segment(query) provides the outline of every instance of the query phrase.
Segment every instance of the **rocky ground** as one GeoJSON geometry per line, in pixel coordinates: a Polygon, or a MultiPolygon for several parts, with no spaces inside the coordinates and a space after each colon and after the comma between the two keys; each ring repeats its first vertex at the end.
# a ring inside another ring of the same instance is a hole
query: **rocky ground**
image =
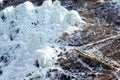
{"type": "Polygon", "coordinates": [[[104,2],[106,3],[102,3],[98,2],[98,0],[91,2],[93,1],[83,1],[81,0],[72,4],[75,6],[71,6],[67,8],[74,8],[76,5],[76,8],[75,8],[79,13],[79,14],[85,18],[84,20],[87,22],[87,27],[86,25],[82,32],[78,31],[75,31],[66,41],[64,37],[69,37],[63,35],[63,40],[65,40],[69,46],[75,48],[64,52],[59,56],[61,56],[60,59],[58,59],[58,64],[66,71],[67,75],[63,73],[59,74],[59,75],[62,79],[64,76],[64,79],[62,80],[72,80],[73,77],[76,80],[80,80],[78,79],[85,80],[118,80],[120,79],[119,75],[120,75],[119,67],[120,68],[120,45],[119,47],[120,41],[120,37],[119,30],[120,24],[119,17],[120,19],[119,13],[117,13],[120,7],[116,7],[116,3],[112,3],[109,1],[104,2]],[[80,3],[81,4],[87,4],[79,7],[80,3]],[[78,36],[79,33],[82,36],[78,36]],[[64,59],[62,56],[65,56],[64,59]]]}

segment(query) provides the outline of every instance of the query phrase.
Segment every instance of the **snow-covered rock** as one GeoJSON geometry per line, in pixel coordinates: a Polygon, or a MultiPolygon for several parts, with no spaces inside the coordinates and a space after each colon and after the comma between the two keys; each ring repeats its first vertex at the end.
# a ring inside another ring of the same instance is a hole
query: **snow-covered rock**
{"type": "Polygon", "coordinates": [[[11,6],[6,8],[2,11],[4,16],[4,17],[9,18],[9,19],[14,18],[15,14],[15,10],[13,6],[11,6]]]}
{"type": "Polygon", "coordinates": [[[41,7],[44,9],[49,9],[47,10],[51,9],[52,5],[52,0],[45,0],[42,5],[41,7]]]}
{"type": "Polygon", "coordinates": [[[112,0],[112,1],[117,3],[117,5],[120,5],[120,0],[112,0]]]}
{"type": "Polygon", "coordinates": [[[16,14],[15,15],[17,20],[19,24],[21,24],[26,25],[31,23],[28,22],[33,21],[34,21],[35,15],[34,16],[35,12],[35,9],[33,8],[35,8],[31,2],[28,1],[24,3],[19,5],[15,8],[16,14]],[[24,20],[21,20],[22,19],[24,20]]]}
{"type": "Polygon", "coordinates": [[[68,12],[65,16],[63,22],[65,24],[73,26],[76,26],[80,27],[82,23],[83,25],[85,22],[80,18],[82,17],[80,17],[78,12],[74,10],[72,10],[68,12]]]}
{"type": "Polygon", "coordinates": [[[49,21],[53,24],[56,24],[54,23],[59,24],[64,20],[62,19],[66,16],[64,15],[69,11],[62,6],[61,5],[60,1],[56,1],[54,2],[53,3],[53,8],[54,10],[51,14],[50,20],[52,21],[49,21]]]}
{"type": "Polygon", "coordinates": [[[55,53],[54,49],[53,49],[50,47],[46,46],[45,48],[36,50],[34,54],[33,53],[34,57],[34,60],[37,61],[38,61],[39,67],[48,67],[49,65],[49,67],[53,65],[54,61],[53,63],[54,60],[52,59],[55,57],[55,53]]]}
{"type": "MultiPolygon", "coordinates": [[[[16,9],[17,10],[25,13],[26,11],[26,13],[34,11],[34,7],[32,3],[28,1],[26,1],[26,2],[17,6],[16,9]]],[[[23,15],[22,13],[21,15],[23,15]]]]}

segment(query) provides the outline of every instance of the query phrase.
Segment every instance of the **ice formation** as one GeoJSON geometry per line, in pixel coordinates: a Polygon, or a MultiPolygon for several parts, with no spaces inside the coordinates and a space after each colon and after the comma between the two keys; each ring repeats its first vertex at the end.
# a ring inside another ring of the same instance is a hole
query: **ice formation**
{"type": "Polygon", "coordinates": [[[47,38],[48,38],[46,34],[42,32],[37,33],[39,32],[31,34],[32,36],[32,38],[28,41],[27,46],[28,50],[30,53],[34,53],[35,50],[41,48],[43,44],[44,44],[48,41],[47,38]]]}
{"type": "Polygon", "coordinates": [[[81,27],[81,24],[84,23],[85,23],[81,18],[78,13],[77,11],[73,10],[70,11],[66,14],[64,18],[63,23],[68,25],[80,27],[79,26],[81,27]]]}
{"type": "Polygon", "coordinates": [[[112,0],[113,2],[117,2],[117,5],[120,5],[120,0],[112,0]]]}
{"type": "Polygon", "coordinates": [[[38,6],[34,7],[32,3],[28,1],[15,7],[11,6],[5,9],[0,12],[0,57],[4,56],[2,55],[6,56],[0,63],[1,69],[3,72],[0,77],[0,80],[20,80],[24,78],[29,73],[37,71],[38,67],[37,67],[34,65],[36,60],[38,60],[39,65],[43,68],[42,71],[38,72],[41,74],[44,74],[43,78],[39,79],[42,80],[48,80],[46,79],[45,79],[45,74],[48,68],[53,66],[54,64],[54,59],[58,53],[55,53],[55,48],[53,48],[50,46],[48,45],[52,44],[53,46],[57,38],[58,40],[59,38],[59,37],[65,30],[69,33],[71,33],[71,28],[69,27],[75,27],[72,29],[79,29],[76,27],[81,27],[81,29],[84,22],[76,11],[69,11],[62,6],[61,5],[59,1],[52,2],[51,0],[47,0],[41,5],[43,6],[38,6]],[[46,46],[47,46],[49,47],[45,47],[46,46]]]}
{"type": "Polygon", "coordinates": [[[54,49],[50,48],[52,47],[46,46],[44,47],[46,48],[36,50],[34,54],[33,53],[34,57],[34,60],[37,61],[38,61],[40,67],[46,67],[47,66],[48,67],[52,66],[53,60],[54,56],[55,58],[55,53],[54,49]]]}

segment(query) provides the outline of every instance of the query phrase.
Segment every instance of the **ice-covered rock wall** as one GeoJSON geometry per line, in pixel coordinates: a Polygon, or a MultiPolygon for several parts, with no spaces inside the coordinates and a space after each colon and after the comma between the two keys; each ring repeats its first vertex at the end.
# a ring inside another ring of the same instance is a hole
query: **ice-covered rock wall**
{"type": "MultiPolygon", "coordinates": [[[[39,66],[43,67],[42,71],[39,71],[39,74],[44,74],[43,76],[44,78],[39,79],[41,80],[48,80],[44,77],[46,76],[45,74],[48,68],[54,66],[54,61],[58,52],[56,54],[55,49],[48,45],[55,45],[57,40],[64,31],[66,31],[70,34],[72,30],[70,29],[78,29],[82,30],[83,23],[84,25],[85,23],[84,22],[76,11],[69,11],[61,5],[59,1],[52,2],[51,0],[47,0],[41,5],[43,6],[33,6],[33,4],[32,3],[28,1],[15,7],[12,6],[8,7],[0,12],[0,70],[2,71],[1,73],[0,80],[23,80],[24,77],[30,73],[37,71],[37,69],[39,68],[34,65],[36,64],[35,62],[37,59],[39,66]],[[47,46],[49,47],[44,47],[47,46]]],[[[26,78],[26,80],[30,80],[28,79],[26,78]]],[[[36,73],[33,74],[37,74],[37,72],[36,73]]]]}

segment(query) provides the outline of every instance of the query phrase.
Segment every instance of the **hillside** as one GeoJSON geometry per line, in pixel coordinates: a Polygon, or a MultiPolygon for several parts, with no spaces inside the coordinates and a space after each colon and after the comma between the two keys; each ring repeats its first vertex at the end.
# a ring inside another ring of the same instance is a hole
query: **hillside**
{"type": "Polygon", "coordinates": [[[58,1],[46,0],[45,1],[41,0],[28,0],[30,1],[24,0],[5,0],[1,1],[0,22],[0,80],[120,80],[120,7],[119,0],[112,0],[114,1],[106,0],[91,0],[93,1],[85,0],[62,0],[58,1]]]}

